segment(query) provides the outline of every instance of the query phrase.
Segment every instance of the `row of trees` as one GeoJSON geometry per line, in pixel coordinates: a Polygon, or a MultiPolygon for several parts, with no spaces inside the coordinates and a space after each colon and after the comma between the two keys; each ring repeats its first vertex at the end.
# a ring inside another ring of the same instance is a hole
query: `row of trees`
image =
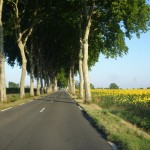
{"type": "Polygon", "coordinates": [[[50,92],[52,89],[57,90],[57,79],[60,86],[66,86],[66,82],[68,81],[69,90],[73,95],[75,92],[75,86],[74,75],[79,71],[80,81],[80,97],[84,99],[85,102],[90,102],[91,98],[89,74],[89,70],[95,63],[98,59],[100,53],[104,54],[108,59],[110,57],[115,58],[118,56],[122,56],[127,53],[128,49],[125,43],[125,37],[131,39],[133,32],[139,37],[142,32],[146,32],[150,24],[150,8],[145,0],[134,0],[130,1],[112,0],[103,1],[97,0],[69,0],[63,1],[47,0],[43,1],[37,0],[28,1],[22,0],[4,0],[6,1],[0,0],[0,101],[6,101],[6,97],[4,69],[4,53],[8,63],[13,66],[16,60],[22,68],[22,72],[20,82],[20,97],[24,98],[25,94],[24,91],[24,87],[26,71],[30,74],[30,94],[34,96],[34,77],[37,81],[37,95],[40,95],[40,88],[46,87],[47,92],[50,92]],[[3,36],[2,18],[3,17],[4,34],[3,36]]]}

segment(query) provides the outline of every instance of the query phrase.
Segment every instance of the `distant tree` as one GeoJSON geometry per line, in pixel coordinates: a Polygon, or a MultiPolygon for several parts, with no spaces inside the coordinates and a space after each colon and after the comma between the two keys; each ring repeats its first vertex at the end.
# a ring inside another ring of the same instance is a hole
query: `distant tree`
{"type": "Polygon", "coordinates": [[[117,84],[113,83],[112,82],[109,86],[109,89],[119,89],[119,86],[117,84]]]}
{"type": "Polygon", "coordinates": [[[57,75],[58,84],[58,87],[63,88],[67,87],[68,83],[68,80],[65,74],[64,70],[60,70],[62,71],[57,75]]]}
{"type": "Polygon", "coordinates": [[[150,89],[150,87],[147,87],[147,89],[150,89]]]}
{"type": "Polygon", "coordinates": [[[19,88],[19,84],[17,84],[13,82],[9,82],[8,84],[9,88],[19,88]]]}
{"type": "Polygon", "coordinates": [[[79,81],[75,81],[75,88],[78,89],[79,89],[80,85],[80,82],[79,81]]]}
{"type": "Polygon", "coordinates": [[[93,89],[94,89],[94,86],[91,82],[90,84],[90,88],[93,89]]]}
{"type": "MultiPolygon", "coordinates": [[[[80,82],[78,81],[75,82],[75,86],[78,90],[80,87],[80,82]]],[[[90,88],[93,89],[94,89],[94,86],[91,82],[90,84],[90,88]]]]}

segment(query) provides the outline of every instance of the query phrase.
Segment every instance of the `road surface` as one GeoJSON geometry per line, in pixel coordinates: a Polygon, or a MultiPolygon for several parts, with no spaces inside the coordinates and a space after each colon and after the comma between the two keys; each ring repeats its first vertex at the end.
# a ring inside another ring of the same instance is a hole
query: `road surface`
{"type": "Polygon", "coordinates": [[[6,110],[0,111],[0,150],[112,150],[112,148],[107,141],[103,139],[101,135],[92,127],[88,120],[84,117],[83,113],[76,104],[65,91],[59,91],[48,96],[42,98],[38,100],[36,100],[10,108],[6,110]]]}

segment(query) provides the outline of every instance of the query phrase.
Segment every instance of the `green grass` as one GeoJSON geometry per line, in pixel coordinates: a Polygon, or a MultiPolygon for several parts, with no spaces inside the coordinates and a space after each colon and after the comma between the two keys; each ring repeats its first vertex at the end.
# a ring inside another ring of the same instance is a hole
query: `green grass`
{"type": "MultiPolygon", "coordinates": [[[[35,96],[33,97],[29,95],[31,94],[27,93],[26,92],[25,97],[24,99],[20,99],[20,95],[18,94],[7,94],[7,101],[8,99],[7,103],[4,103],[0,102],[0,110],[7,109],[5,108],[13,107],[20,104],[21,103],[25,103],[29,101],[31,99],[35,99],[39,97],[40,96],[35,96]]],[[[43,96],[47,94],[42,94],[44,95],[40,95],[43,96]]]]}
{"type": "Polygon", "coordinates": [[[103,96],[105,97],[101,97],[101,99],[97,100],[98,99],[97,97],[93,97],[93,103],[95,103],[104,109],[105,109],[111,113],[118,116],[119,117],[135,125],[149,133],[150,133],[150,116],[147,110],[143,111],[143,109],[135,108],[135,106],[133,105],[127,105],[119,104],[114,101],[112,96],[108,97],[110,96],[103,96]]]}
{"type": "Polygon", "coordinates": [[[88,114],[94,121],[94,122],[98,128],[103,130],[106,133],[107,137],[108,140],[113,142],[118,143],[119,147],[124,150],[149,150],[150,148],[150,135],[145,132],[141,130],[135,126],[125,121],[119,117],[110,113],[108,110],[100,108],[98,105],[94,104],[87,105],[82,103],[81,101],[77,101],[79,104],[88,114]]]}

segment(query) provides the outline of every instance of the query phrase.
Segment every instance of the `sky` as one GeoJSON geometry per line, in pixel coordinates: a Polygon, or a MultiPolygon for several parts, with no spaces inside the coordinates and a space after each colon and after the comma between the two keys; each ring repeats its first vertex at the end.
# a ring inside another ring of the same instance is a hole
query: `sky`
{"type": "MultiPolygon", "coordinates": [[[[125,55],[121,58],[117,58],[117,60],[113,59],[107,59],[102,55],[100,55],[99,60],[92,68],[90,72],[90,82],[96,87],[101,87],[105,88],[109,87],[110,83],[115,83],[121,88],[145,88],[150,87],[150,31],[141,35],[140,39],[134,37],[130,40],[126,39],[126,43],[129,49],[127,55],[125,55]]],[[[15,67],[13,68],[9,66],[8,66],[6,62],[5,64],[6,83],[8,87],[8,82],[11,81],[17,83],[21,82],[20,81],[21,74],[21,70],[19,66],[15,65],[15,67]]],[[[25,85],[29,85],[30,81],[30,79],[28,75],[26,77],[25,85]]],[[[75,77],[76,80],[79,80],[79,76],[75,77]]]]}
{"type": "Polygon", "coordinates": [[[91,81],[95,86],[96,87],[109,87],[110,83],[115,83],[121,88],[145,88],[150,87],[150,30],[148,33],[142,34],[140,39],[139,39],[135,37],[130,40],[126,39],[126,43],[129,49],[127,55],[125,55],[121,58],[117,58],[117,60],[113,59],[106,59],[102,54],[99,59],[99,60],[92,69],[90,73],[90,77],[91,81]]]}

